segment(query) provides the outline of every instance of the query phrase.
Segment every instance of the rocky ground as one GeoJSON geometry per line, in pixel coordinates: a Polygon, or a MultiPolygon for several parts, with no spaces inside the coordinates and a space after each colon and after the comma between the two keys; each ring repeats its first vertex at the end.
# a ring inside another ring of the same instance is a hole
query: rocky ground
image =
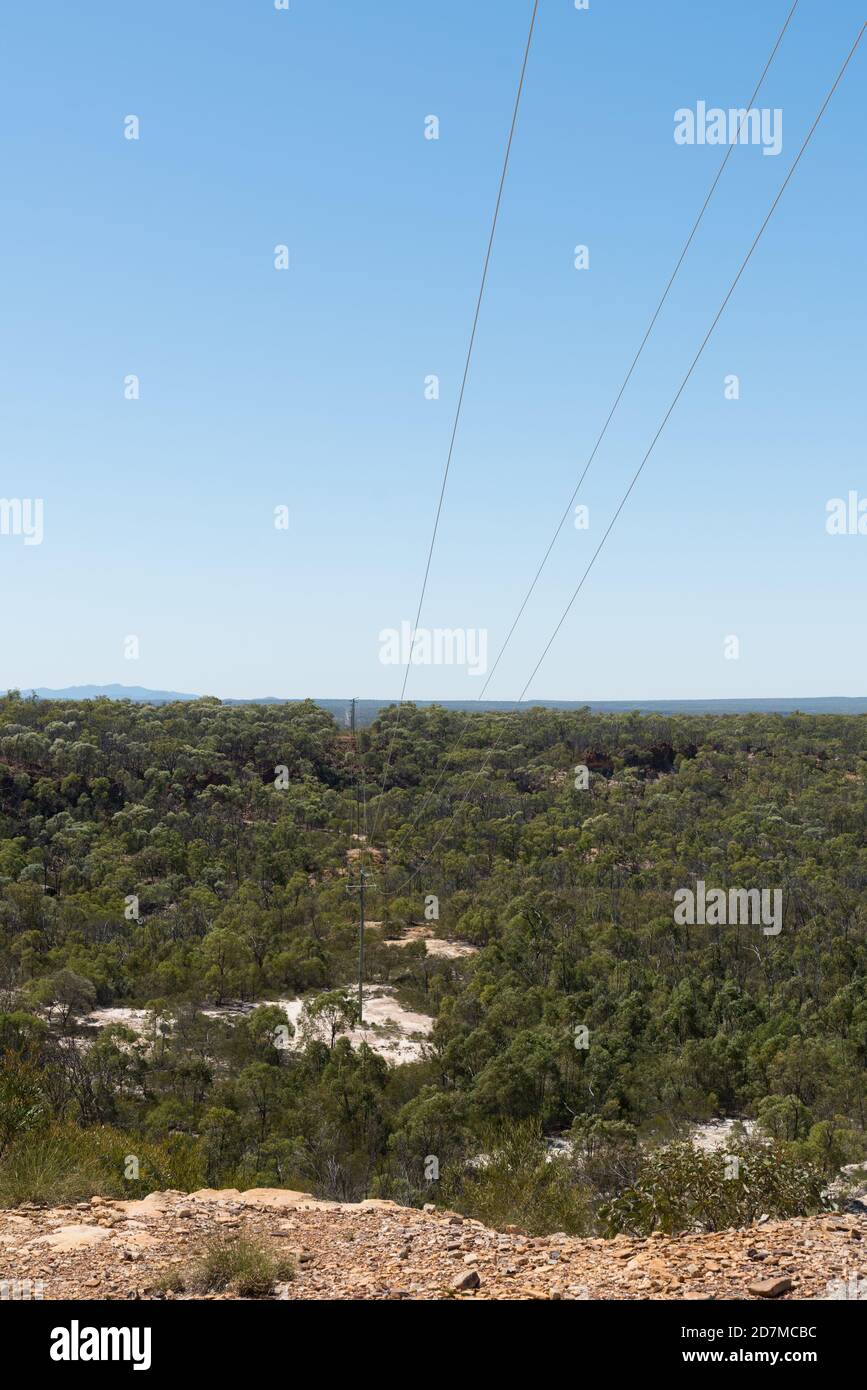
{"type": "Polygon", "coordinates": [[[649,1239],[578,1239],[559,1234],[530,1238],[511,1228],[502,1234],[448,1212],[414,1210],[375,1200],[352,1205],[317,1201],[307,1195],[272,1189],[154,1193],[140,1201],[107,1201],[97,1197],[71,1208],[22,1207],[0,1212],[0,1282],[0,1298],[28,1295],[48,1299],[143,1299],[161,1297],[160,1276],[173,1268],[189,1266],[208,1239],[244,1234],[295,1256],[296,1277],[276,1288],[277,1298],[382,1300],[464,1298],[503,1300],[552,1299],[799,1299],[867,1297],[867,1218],[862,1214],[834,1214],[779,1222],[763,1220],[748,1228],[707,1235],[655,1236],[649,1239]]]}

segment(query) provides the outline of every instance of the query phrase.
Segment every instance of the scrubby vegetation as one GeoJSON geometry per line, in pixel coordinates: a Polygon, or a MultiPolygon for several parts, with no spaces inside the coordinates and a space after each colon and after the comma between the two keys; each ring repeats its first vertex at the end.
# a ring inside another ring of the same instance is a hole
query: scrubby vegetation
{"type": "Polygon", "coordinates": [[[635,1181],[601,1209],[603,1224],[612,1235],[622,1231],[645,1236],[655,1231],[674,1233],[689,1230],[709,1231],[749,1224],[763,1215],[781,1219],[822,1210],[826,1204],[823,1194],[824,1179],[820,1170],[787,1148],[759,1143],[733,1145],[726,1154],[701,1152],[691,1145],[682,1143],[660,1148],[644,1157],[635,1181]]]}
{"type": "Polygon", "coordinates": [[[243,1237],[211,1241],[189,1269],[169,1270],[162,1279],[163,1290],[179,1293],[200,1294],[226,1292],[245,1298],[265,1297],[274,1293],[277,1282],[287,1282],[294,1277],[294,1263],[290,1256],[276,1254],[264,1243],[243,1237]]]}
{"type": "Polygon", "coordinates": [[[756,1202],[669,1144],[712,1115],[751,1115],[774,1148],[744,1158],[769,1210],[814,1209],[824,1179],[865,1155],[867,848],[867,716],[638,716],[540,710],[501,714],[390,709],[355,741],[315,705],[227,707],[212,699],[165,706],[23,700],[10,694],[0,706],[0,1200],[134,1194],[159,1186],[289,1184],[343,1199],[375,1194],[417,1203],[442,1200],[490,1220],[551,1230],[739,1220],[756,1202]],[[346,889],[363,863],[371,874],[366,979],[396,987],[404,1004],[436,1019],[424,1058],[397,1067],[340,1034],[352,1008],[334,997],[356,972],[356,904],[346,889]],[[677,925],[672,894],[700,879],[718,886],[782,889],[784,928],[774,937],[751,925],[677,925]],[[323,1022],[345,1007],[345,1019],[280,1045],[286,1015],[269,1005],[230,1022],[221,1006],[276,997],[306,996],[323,1022]],[[478,948],[468,959],[429,955],[422,944],[386,945],[409,925],[429,920],[432,930],[478,948]],[[121,1025],[85,1030],[87,1012],[113,1004],[151,1010],[144,1037],[121,1025]],[[541,1135],[571,1135],[571,1150],[551,1164],[541,1135]],[[357,792],[361,767],[367,787],[367,841],[357,792]],[[589,787],[576,787],[576,766],[589,768],[589,787]]]}

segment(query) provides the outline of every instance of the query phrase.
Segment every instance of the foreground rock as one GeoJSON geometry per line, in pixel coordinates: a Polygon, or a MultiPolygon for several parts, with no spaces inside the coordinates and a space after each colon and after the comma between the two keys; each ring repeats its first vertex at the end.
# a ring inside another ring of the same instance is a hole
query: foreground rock
{"type": "Polygon", "coordinates": [[[195,1193],[160,1192],[132,1202],[97,1199],[69,1208],[22,1207],[0,1213],[0,1280],[8,1281],[6,1297],[13,1297],[21,1281],[40,1282],[44,1299],[143,1299],[159,1297],[162,1274],[191,1264],[209,1239],[242,1234],[294,1255],[297,1277],[277,1290],[281,1299],[382,1300],[464,1298],[499,1300],[560,1299],[776,1299],[857,1298],[867,1291],[867,1218],[860,1214],[835,1214],[779,1222],[763,1221],[752,1227],[708,1235],[607,1240],[570,1238],[562,1234],[541,1238],[498,1232],[448,1212],[420,1211],[373,1199],[352,1205],[317,1200],[305,1193],[263,1188],[245,1191],[205,1189],[195,1193]]]}

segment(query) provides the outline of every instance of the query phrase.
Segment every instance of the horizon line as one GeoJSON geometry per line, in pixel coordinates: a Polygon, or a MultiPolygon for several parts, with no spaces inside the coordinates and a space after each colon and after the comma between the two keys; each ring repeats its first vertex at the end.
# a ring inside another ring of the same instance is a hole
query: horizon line
{"type": "Polygon", "coordinates": [[[634,697],[607,697],[540,696],[521,700],[471,697],[434,697],[419,695],[410,698],[336,695],[326,696],[303,695],[285,696],[267,695],[247,696],[220,695],[211,692],[197,693],[113,682],[89,682],[65,687],[34,686],[10,686],[2,692],[5,696],[14,690],[26,697],[75,699],[123,698],[130,693],[146,696],[170,697],[176,701],[193,701],[208,699],[239,703],[299,703],[307,700],[351,703],[353,698],[360,704],[375,704],[385,707],[403,704],[447,705],[454,704],[476,706],[481,710],[488,706],[534,707],[548,705],[570,705],[578,707],[597,705],[626,705],[633,708],[663,704],[696,704],[712,702],[717,704],[802,702],[813,703],[827,701],[867,703],[867,694],[848,695],[827,693],[819,695],[725,695],[634,697]],[[78,695],[82,691],[93,692],[87,695],[78,695]],[[120,692],[116,697],[107,692],[120,692]]]}

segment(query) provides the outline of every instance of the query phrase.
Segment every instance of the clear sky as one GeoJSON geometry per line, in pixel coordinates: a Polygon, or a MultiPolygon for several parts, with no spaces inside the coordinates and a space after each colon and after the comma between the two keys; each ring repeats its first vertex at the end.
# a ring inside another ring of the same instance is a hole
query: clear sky
{"type": "MultiPolygon", "coordinates": [[[[286,13],[267,0],[89,0],[83,7],[47,0],[8,11],[0,60],[4,201],[0,240],[4,287],[0,359],[0,497],[44,502],[43,543],[0,534],[3,605],[0,687],[113,682],[228,696],[399,696],[403,669],[381,663],[380,631],[414,619],[531,8],[531,0],[292,0],[286,13]],[[276,245],[289,246],[289,271],[273,268],[276,245]],[[427,375],[440,376],[440,399],[424,399],[427,375]],[[141,399],[125,400],[124,378],[135,374],[141,399]],[[426,116],[439,117],[439,140],[424,139],[426,116]],[[139,117],[140,139],[124,138],[126,116],[139,117]],[[288,530],[274,528],[277,506],[289,507],[288,530]],[[124,658],[127,637],[138,637],[139,659],[124,658]]],[[[544,699],[865,695],[864,603],[867,535],[828,535],[827,500],[867,492],[864,442],[865,38],[661,439],[529,694],[544,699]],[[725,399],[724,378],[739,376],[740,399],[725,399]],[[740,659],[725,659],[728,637],[739,637],[740,659]]],[[[583,13],[569,0],[542,0],[421,625],[486,631],[493,659],[567,501],[725,150],[674,142],[675,110],[743,105],[749,99],[791,0],[593,0],[583,13]],[[575,245],[590,247],[590,269],[574,269],[575,245]]],[[[582,492],[590,529],[567,526],[487,696],[516,699],[645,450],[860,26],[861,0],[801,0],[757,104],[783,110],[782,152],[743,145],[734,154],[582,492]]],[[[483,681],[452,665],[412,667],[407,698],[472,698],[483,681]]]]}

